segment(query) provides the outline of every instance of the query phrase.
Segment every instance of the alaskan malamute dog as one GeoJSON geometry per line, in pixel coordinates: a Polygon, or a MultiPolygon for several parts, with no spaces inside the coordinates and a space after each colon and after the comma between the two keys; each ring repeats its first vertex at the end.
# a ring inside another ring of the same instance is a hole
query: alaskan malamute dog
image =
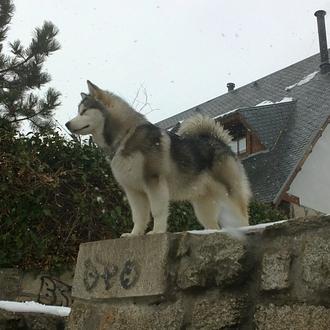
{"type": "Polygon", "coordinates": [[[251,194],[248,180],[242,165],[229,146],[231,138],[227,131],[212,119],[201,115],[189,118],[183,122],[177,134],[167,132],[152,124],[141,114],[135,111],[129,104],[119,97],[98,87],[87,80],[89,95],[82,93],[82,100],[79,105],[78,115],[65,124],[72,133],[83,135],[91,134],[96,144],[100,147],[109,155],[111,168],[114,176],[127,195],[128,201],[131,208],[134,226],[132,232],[122,236],[139,235],[144,235],[152,213],[154,221],[153,229],[150,233],[166,233],[170,201],[186,200],[191,202],[199,222],[207,229],[219,229],[219,224],[235,227],[248,225],[248,205],[251,194]]]}

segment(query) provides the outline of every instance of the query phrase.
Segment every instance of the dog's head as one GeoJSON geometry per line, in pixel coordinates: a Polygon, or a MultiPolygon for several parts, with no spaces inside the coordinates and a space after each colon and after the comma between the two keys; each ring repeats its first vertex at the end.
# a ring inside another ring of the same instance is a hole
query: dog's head
{"type": "Polygon", "coordinates": [[[73,133],[81,135],[94,134],[102,130],[104,123],[104,117],[106,109],[106,104],[102,103],[105,98],[106,92],[102,90],[98,87],[89,81],[87,81],[88,89],[90,94],[81,93],[82,99],[78,107],[78,115],[69,121],[65,124],[68,129],[73,133]]]}

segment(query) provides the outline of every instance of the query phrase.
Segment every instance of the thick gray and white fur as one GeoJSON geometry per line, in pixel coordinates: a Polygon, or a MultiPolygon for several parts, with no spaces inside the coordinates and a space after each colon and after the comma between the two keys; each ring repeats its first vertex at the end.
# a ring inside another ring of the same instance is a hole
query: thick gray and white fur
{"type": "Polygon", "coordinates": [[[152,216],[154,221],[152,233],[163,233],[167,231],[167,222],[170,201],[190,201],[199,222],[207,229],[220,229],[219,225],[237,227],[248,225],[248,206],[251,195],[249,183],[244,169],[241,163],[229,146],[231,138],[228,132],[219,124],[209,117],[198,115],[185,120],[176,134],[163,130],[149,122],[143,115],[137,112],[126,102],[122,98],[101,89],[87,80],[89,95],[81,93],[82,99],[79,105],[78,115],[65,124],[72,133],[83,135],[91,134],[95,143],[109,155],[110,163],[114,177],[125,192],[131,209],[134,226],[132,232],[122,236],[143,235],[152,216]]]}

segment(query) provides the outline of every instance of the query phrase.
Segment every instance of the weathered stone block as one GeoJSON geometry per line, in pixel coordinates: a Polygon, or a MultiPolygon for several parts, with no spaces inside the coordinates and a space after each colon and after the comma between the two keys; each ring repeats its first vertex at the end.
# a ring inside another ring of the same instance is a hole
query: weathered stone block
{"type": "Polygon", "coordinates": [[[273,253],[265,253],[262,260],[261,288],[264,290],[278,290],[285,289],[289,287],[289,276],[291,257],[289,251],[280,251],[273,253]]]}
{"type": "Polygon", "coordinates": [[[329,237],[330,233],[328,230],[328,235],[322,238],[319,234],[317,237],[312,237],[305,240],[303,255],[301,260],[302,274],[302,278],[310,289],[312,289],[320,291],[324,290],[325,291],[330,290],[330,242],[329,237]]]}
{"type": "Polygon", "coordinates": [[[15,330],[19,329],[40,330],[54,330],[65,329],[66,317],[62,317],[50,315],[34,313],[16,313],[0,310],[0,330],[15,330]]]}
{"type": "Polygon", "coordinates": [[[73,286],[73,296],[86,299],[97,298],[97,299],[157,295],[162,294],[166,291],[167,285],[167,260],[169,249],[169,234],[157,234],[128,238],[124,238],[81,244],[78,257],[73,286]]]}
{"type": "Polygon", "coordinates": [[[108,329],[129,330],[133,329],[138,330],[156,330],[181,329],[184,322],[184,311],[182,301],[178,300],[177,302],[167,303],[163,303],[151,305],[141,303],[137,305],[130,303],[115,303],[103,304],[80,302],[76,301],[73,305],[73,310],[70,316],[68,330],[106,330],[108,329]]]}
{"type": "Polygon", "coordinates": [[[16,269],[0,269],[0,300],[15,300],[19,292],[20,288],[22,273],[22,272],[16,269]]]}
{"type": "Polygon", "coordinates": [[[320,306],[297,305],[289,306],[276,306],[271,304],[268,306],[258,306],[257,310],[254,317],[256,326],[256,329],[265,330],[274,330],[272,329],[281,330],[300,330],[304,329],[313,330],[330,330],[330,309],[320,306]]]}
{"type": "Polygon", "coordinates": [[[246,306],[246,302],[243,295],[240,298],[230,295],[213,294],[202,297],[198,297],[193,304],[192,312],[191,325],[190,329],[205,329],[209,330],[230,329],[239,329],[242,321],[242,317],[245,313],[246,306]]]}
{"type": "Polygon", "coordinates": [[[186,289],[190,287],[199,286],[203,287],[208,286],[226,286],[244,278],[247,273],[246,267],[247,255],[247,251],[243,242],[233,238],[223,233],[215,233],[213,234],[203,235],[187,234],[182,240],[178,250],[178,254],[181,258],[178,270],[177,281],[177,285],[182,289],[186,289]]]}

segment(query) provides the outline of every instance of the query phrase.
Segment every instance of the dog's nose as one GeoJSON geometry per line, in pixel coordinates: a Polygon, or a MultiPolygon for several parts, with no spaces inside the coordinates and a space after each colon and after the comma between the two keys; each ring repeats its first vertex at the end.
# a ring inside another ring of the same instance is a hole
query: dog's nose
{"type": "Polygon", "coordinates": [[[70,131],[70,121],[68,121],[65,125],[70,131]]]}

